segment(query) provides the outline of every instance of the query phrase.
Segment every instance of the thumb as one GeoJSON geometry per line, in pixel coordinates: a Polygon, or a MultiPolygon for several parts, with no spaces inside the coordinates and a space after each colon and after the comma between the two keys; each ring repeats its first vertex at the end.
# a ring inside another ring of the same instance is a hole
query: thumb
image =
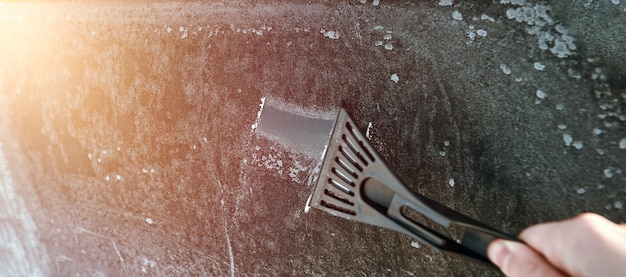
{"type": "Polygon", "coordinates": [[[535,276],[565,276],[547,262],[544,257],[539,254],[531,248],[521,243],[517,242],[499,239],[497,239],[489,244],[487,251],[488,256],[491,261],[501,269],[504,274],[511,277],[522,276],[526,276],[530,277],[535,276]]]}

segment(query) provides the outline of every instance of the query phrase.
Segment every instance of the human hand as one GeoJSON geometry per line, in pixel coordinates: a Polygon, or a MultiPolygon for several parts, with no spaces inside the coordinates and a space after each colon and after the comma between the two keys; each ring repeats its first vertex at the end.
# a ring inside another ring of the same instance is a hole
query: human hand
{"type": "Polygon", "coordinates": [[[490,243],[487,251],[490,260],[495,264],[508,276],[626,276],[626,224],[618,225],[599,215],[590,213],[585,213],[573,218],[558,222],[545,223],[532,226],[524,230],[519,237],[525,244],[518,242],[497,239],[490,243]]]}

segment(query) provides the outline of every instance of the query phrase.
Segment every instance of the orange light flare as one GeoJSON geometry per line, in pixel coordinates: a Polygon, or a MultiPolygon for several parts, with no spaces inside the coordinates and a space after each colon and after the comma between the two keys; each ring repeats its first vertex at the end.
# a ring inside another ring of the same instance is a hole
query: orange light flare
{"type": "Polygon", "coordinates": [[[34,73],[37,67],[37,63],[45,60],[45,55],[55,51],[60,51],[62,47],[53,45],[51,40],[50,19],[52,19],[49,8],[51,4],[47,3],[46,4],[27,2],[0,2],[0,67],[3,78],[22,76],[21,80],[34,73]]]}
{"type": "MultiPolygon", "coordinates": [[[[82,52],[77,51],[83,42],[75,31],[81,22],[69,15],[74,13],[68,3],[8,2],[0,2],[0,99],[10,114],[45,114],[51,107],[58,110],[58,104],[67,102],[68,93],[75,90],[80,81],[73,69],[80,65],[80,61],[72,54],[82,52]]],[[[19,126],[25,122],[13,122],[19,126]]]]}

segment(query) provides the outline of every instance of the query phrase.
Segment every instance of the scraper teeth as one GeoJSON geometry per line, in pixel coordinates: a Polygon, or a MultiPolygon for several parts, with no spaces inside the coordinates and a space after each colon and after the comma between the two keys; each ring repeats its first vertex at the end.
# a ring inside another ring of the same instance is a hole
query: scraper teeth
{"type": "Polygon", "coordinates": [[[360,149],[364,152],[371,162],[375,162],[375,159],[371,152],[369,151],[365,145],[364,140],[361,136],[357,130],[355,130],[349,122],[346,122],[346,127],[349,131],[350,133],[357,142],[360,147],[360,149]]]}
{"type": "Polygon", "coordinates": [[[346,134],[342,134],[342,139],[346,144],[351,151],[355,154],[364,165],[366,167],[367,167],[369,163],[368,162],[363,156],[356,145],[346,134]]]}
{"type": "Polygon", "coordinates": [[[357,161],[344,147],[340,146],[339,145],[338,149],[347,160],[355,166],[358,170],[362,172],[363,170],[363,168],[357,161]]]}
{"type": "Polygon", "coordinates": [[[355,195],[353,191],[352,191],[346,186],[342,184],[336,180],[329,178],[327,182],[343,192],[344,193],[351,197],[355,195]]]}
{"type": "Polygon", "coordinates": [[[344,213],[345,215],[354,216],[356,215],[356,212],[354,210],[350,209],[337,205],[328,202],[322,199],[320,205],[326,208],[334,210],[334,211],[344,213]]]}
{"type": "Polygon", "coordinates": [[[336,176],[340,178],[340,179],[354,187],[355,186],[354,181],[341,171],[333,167],[331,170],[332,173],[336,176]]]}
{"type": "Polygon", "coordinates": [[[352,177],[357,178],[358,178],[358,176],[355,170],[342,160],[338,157],[335,157],[335,162],[339,164],[342,168],[346,170],[352,177]]]}
{"type": "Polygon", "coordinates": [[[354,203],[351,199],[341,196],[345,194],[334,187],[329,185],[323,192],[326,197],[323,198],[320,203],[322,206],[344,214],[344,216],[347,215],[352,216],[356,215],[356,211],[354,209],[354,203]]]}
{"type": "Polygon", "coordinates": [[[338,125],[335,126],[334,134],[325,157],[322,176],[318,181],[318,185],[314,197],[313,207],[319,208],[334,215],[350,219],[357,219],[361,210],[358,197],[362,180],[365,176],[369,167],[373,165],[376,161],[373,154],[363,136],[354,127],[346,113],[342,110],[338,119],[338,125]]]}
{"type": "Polygon", "coordinates": [[[324,193],[328,196],[344,204],[346,204],[350,206],[354,206],[354,202],[351,200],[339,194],[336,190],[332,189],[332,187],[329,187],[325,189],[324,193]]]}

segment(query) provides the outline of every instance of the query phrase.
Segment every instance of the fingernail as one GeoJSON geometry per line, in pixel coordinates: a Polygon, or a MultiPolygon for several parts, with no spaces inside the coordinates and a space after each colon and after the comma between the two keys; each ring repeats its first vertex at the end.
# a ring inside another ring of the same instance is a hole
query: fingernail
{"type": "Polygon", "coordinates": [[[511,252],[507,246],[507,242],[502,240],[495,241],[489,246],[488,253],[490,257],[496,266],[497,265],[506,275],[506,268],[511,252]]]}

